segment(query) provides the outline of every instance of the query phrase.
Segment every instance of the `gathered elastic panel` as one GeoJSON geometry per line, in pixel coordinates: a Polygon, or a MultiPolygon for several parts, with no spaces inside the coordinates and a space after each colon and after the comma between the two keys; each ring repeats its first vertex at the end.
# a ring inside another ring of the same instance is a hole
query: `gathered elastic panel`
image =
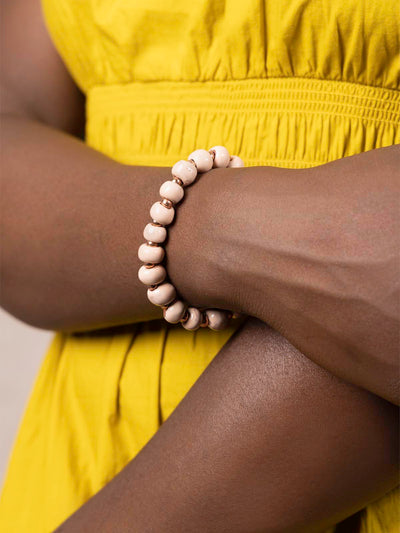
{"type": "Polygon", "coordinates": [[[90,145],[118,160],[129,164],[168,165],[185,156],[195,148],[223,144],[245,159],[247,165],[271,165],[297,168],[312,166],[367,150],[400,142],[400,91],[343,82],[300,78],[265,79],[219,82],[155,82],[95,87],[89,91],[87,102],[87,140],[90,145]]]}

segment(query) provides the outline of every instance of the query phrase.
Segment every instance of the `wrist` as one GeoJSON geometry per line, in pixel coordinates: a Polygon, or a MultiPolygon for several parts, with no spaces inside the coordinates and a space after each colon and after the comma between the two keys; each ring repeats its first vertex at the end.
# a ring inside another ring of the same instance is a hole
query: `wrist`
{"type": "Polygon", "coordinates": [[[218,169],[201,176],[194,187],[190,188],[173,227],[167,249],[170,276],[183,297],[195,305],[223,308],[258,317],[264,321],[273,324],[280,322],[278,311],[286,287],[279,281],[288,267],[284,248],[295,250],[297,242],[303,240],[305,219],[291,209],[291,205],[298,205],[298,200],[291,202],[290,198],[304,192],[304,185],[299,184],[306,171],[266,167],[251,167],[238,169],[218,169]]]}
{"type": "Polygon", "coordinates": [[[238,300],[236,278],[228,263],[231,252],[230,247],[235,241],[235,236],[226,221],[232,217],[231,209],[235,210],[235,205],[231,204],[232,184],[237,177],[247,170],[242,168],[215,169],[200,176],[196,183],[186,190],[185,199],[178,211],[174,223],[170,228],[166,252],[169,277],[183,299],[198,307],[211,307],[241,311],[237,306],[238,300]]]}
{"type": "MultiPolygon", "coordinates": [[[[258,318],[278,329],[282,323],[282,316],[296,315],[292,300],[292,291],[297,282],[298,270],[302,268],[301,259],[302,244],[314,233],[315,219],[309,216],[309,204],[304,201],[305,192],[308,188],[309,170],[268,167],[250,167],[234,181],[225,202],[234,207],[227,211],[222,234],[230,282],[236,288],[234,305],[244,313],[258,318]]],[[[301,298],[298,303],[302,305],[301,298]]]]}

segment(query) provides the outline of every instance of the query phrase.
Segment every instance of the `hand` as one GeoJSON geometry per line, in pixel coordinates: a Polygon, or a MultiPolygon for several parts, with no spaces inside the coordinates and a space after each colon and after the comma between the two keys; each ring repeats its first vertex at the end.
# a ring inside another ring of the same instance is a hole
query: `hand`
{"type": "Polygon", "coordinates": [[[400,250],[400,214],[398,208],[400,196],[400,146],[393,146],[346,158],[311,169],[293,170],[266,167],[213,171],[201,177],[189,192],[172,231],[168,247],[170,276],[180,293],[193,304],[236,310],[258,318],[271,325],[306,355],[338,376],[367,389],[393,402],[399,402],[398,355],[400,324],[398,269],[400,250]],[[182,271],[177,268],[176,258],[188,267],[182,271]]]}

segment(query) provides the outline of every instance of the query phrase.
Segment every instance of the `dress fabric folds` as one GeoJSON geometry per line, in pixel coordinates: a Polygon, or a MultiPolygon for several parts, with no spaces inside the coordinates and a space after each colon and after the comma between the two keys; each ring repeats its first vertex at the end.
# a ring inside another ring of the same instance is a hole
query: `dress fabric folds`
{"type": "MultiPolygon", "coordinates": [[[[293,168],[304,168],[400,142],[400,24],[398,0],[283,0],[276,2],[261,0],[129,0],[42,0],[44,14],[51,37],[71,74],[87,99],[86,143],[119,162],[134,165],[167,166],[188,155],[193,149],[222,144],[245,160],[246,165],[266,165],[293,168]]],[[[93,332],[55,335],[37,379],[13,451],[0,504],[0,531],[41,533],[51,531],[117,474],[140,450],[169,415],[235,330],[188,332],[160,321],[93,332]]],[[[361,533],[394,533],[398,526],[399,491],[395,490],[361,512],[361,533]]]]}

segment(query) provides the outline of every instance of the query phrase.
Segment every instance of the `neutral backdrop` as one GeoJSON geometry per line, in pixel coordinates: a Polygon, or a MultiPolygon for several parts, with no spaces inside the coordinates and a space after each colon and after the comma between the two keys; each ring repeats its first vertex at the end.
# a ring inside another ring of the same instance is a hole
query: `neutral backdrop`
{"type": "Polygon", "coordinates": [[[41,362],[52,337],[52,333],[36,329],[26,325],[12,317],[0,308],[0,448],[0,488],[3,483],[7,463],[13,442],[26,404],[41,362]]]}

